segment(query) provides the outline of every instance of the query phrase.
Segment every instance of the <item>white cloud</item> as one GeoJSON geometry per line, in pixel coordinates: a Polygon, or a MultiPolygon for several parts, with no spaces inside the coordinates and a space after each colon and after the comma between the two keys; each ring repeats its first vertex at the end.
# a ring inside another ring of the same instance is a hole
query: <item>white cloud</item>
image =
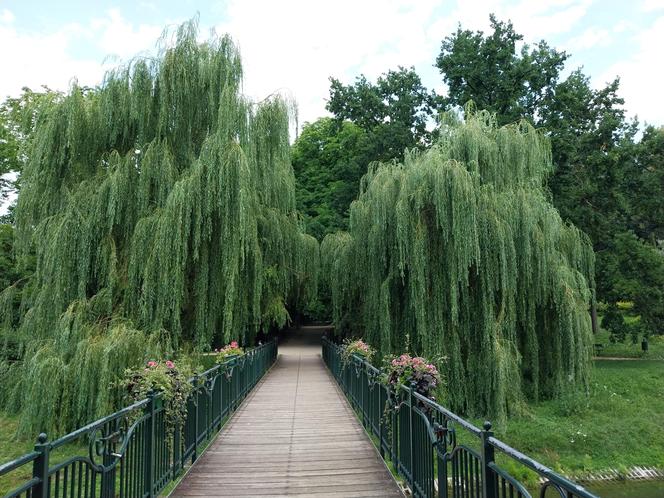
{"type": "Polygon", "coordinates": [[[569,32],[583,19],[594,0],[520,0],[516,2],[503,0],[480,0],[476,2],[460,0],[451,16],[456,26],[459,21],[464,29],[480,29],[485,31],[489,29],[489,13],[495,13],[498,20],[504,21],[511,20],[515,27],[516,32],[523,34],[527,42],[539,41],[561,33],[569,32]]]}
{"type": "Polygon", "coordinates": [[[9,24],[13,22],[15,18],[12,12],[9,10],[5,8],[0,11],[0,23],[5,24],[9,24]]]}
{"type": "Polygon", "coordinates": [[[428,0],[416,2],[370,0],[372,1],[340,0],[331,5],[306,0],[266,1],[231,0],[226,12],[227,21],[216,27],[217,33],[229,32],[239,44],[245,68],[245,92],[258,100],[278,89],[285,89],[297,97],[301,120],[313,120],[326,113],[324,108],[329,86],[328,77],[334,76],[348,82],[361,72],[372,78],[389,69],[401,65],[432,64],[441,34],[427,32],[424,28],[431,24],[434,10],[439,2],[428,0]]]}
{"type": "Polygon", "coordinates": [[[640,10],[646,12],[650,12],[658,10],[664,10],[664,0],[642,0],[640,7],[640,10]]]}
{"type": "Polygon", "coordinates": [[[600,77],[593,80],[599,85],[612,80],[616,75],[620,76],[620,94],[625,98],[625,107],[629,110],[630,114],[637,115],[641,121],[661,125],[664,121],[664,106],[660,103],[661,85],[664,80],[664,65],[657,63],[661,58],[661,48],[664,44],[664,16],[655,19],[649,28],[642,30],[635,36],[638,48],[634,55],[629,59],[615,63],[606,70],[600,77]]]}
{"type": "Polygon", "coordinates": [[[123,18],[118,9],[110,9],[103,18],[94,19],[91,23],[91,30],[97,34],[97,44],[102,53],[108,56],[112,55],[125,59],[130,58],[138,53],[155,48],[156,42],[163,30],[163,26],[140,24],[135,28],[133,23],[123,18]]]}
{"type": "Polygon", "coordinates": [[[20,32],[12,26],[0,25],[0,46],[12,48],[3,52],[3,75],[0,79],[0,98],[20,93],[22,87],[27,86],[37,90],[43,83],[55,89],[66,89],[73,77],[77,77],[83,84],[93,84],[100,80],[102,69],[100,64],[87,60],[76,60],[67,53],[73,33],[77,30],[75,26],[67,26],[56,32],[48,34],[37,34],[20,32]]]}
{"type": "MultiPolygon", "coordinates": [[[[132,23],[125,20],[117,10],[109,10],[105,16],[92,20],[86,24],[70,23],[51,33],[37,33],[18,30],[13,22],[0,22],[0,46],[13,48],[3,51],[3,75],[0,79],[0,100],[8,95],[14,96],[20,93],[22,87],[27,86],[37,90],[42,84],[57,90],[66,90],[74,78],[82,85],[94,86],[100,82],[105,71],[110,66],[102,64],[106,56],[111,55],[126,59],[142,51],[153,49],[162,27],[143,24],[134,27],[132,23]],[[99,55],[97,59],[91,58],[79,58],[73,55],[75,47],[82,44],[92,47],[99,55]]],[[[13,15],[5,9],[0,16],[2,20],[13,19],[13,15]]]]}
{"type": "Polygon", "coordinates": [[[609,30],[595,27],[591,27],[587,29],[580,35],[571,39],[565,44],[565,48],[572,51],[572,53],[579,51],[585,50],[599,46],[605,46],[611,43],[612,37],[609,30]]]}

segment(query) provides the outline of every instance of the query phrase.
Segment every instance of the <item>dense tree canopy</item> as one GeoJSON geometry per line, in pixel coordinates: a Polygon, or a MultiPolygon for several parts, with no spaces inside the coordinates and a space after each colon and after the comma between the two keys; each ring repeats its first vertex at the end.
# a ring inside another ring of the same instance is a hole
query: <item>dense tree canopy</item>
{"type": "Polygon", "coordinates": [[[436,96],[422,85],[420,78],[414,70],[400,67],[396,72],[391,70],[378,78],[375,84],[368,81],[364,75],[359,76],[353,85],[345,85],[331,77],[330,96],[327,107],[337,120],[347,120],[351,121],[368,133],[374,148],[373,159],[385,161],[397,158],[402,158],[405,150],[424,146],[430,141],[431,135],[427,128],[427,122],[435,113],[436,96]]]}
{"type": "MultiPolygon", "coordinates": [[[[563,218],[573,223],[589,235],[597,252],[597,277],[598,299],[609,302],[650,294],[652,276],[657,275],[664,255],[656,247],[662,236],[660,218],[664,188],[661,172],[664,161],[660,136],[654,127],[647,129],[640,144],[636,142],[637,122],[627,122],[617,79],[598,89],[593,88],[588,77],[577,69],[561,82],[559,77],[568,54],[556,51],[543,42],[532,48],[524,44],[519,53],[516,46],[522,39],[510,23],[499,22],[491,16],[492,33],[474,32],[460,29],[443,41],[437,64],[450,92],[445,101],[457,107],[472,99],[479,107],[495,111],[499,123],[508,123],[523,117],[545,131],[552,143],[554,171],[547,184],[553,196],[553,202],[563,218]],[[632,282],[644,282],[639,292],[634,288],[623,296],[625,277],[616,261],[622,260],[621,249],[632,237],[630,231],[652,244],[642,250],[650,256],[640,258],[642,265],[629,271],[632,282]]],[[[664,300],[654,299],[647,313],[658,316],[664,315],[664,300]]],[[[664,331],[657,320],[644,317],[652,332],[664,331]]],[[[646,313],[645,306],[638,309],[646,313]]]]}
{"type": "Polygon", "coordinates": [[[610,307],[615,306],[616,301],[628,301],[633,305],[632,311],[640,317],[645,333],[659,333],[664,332],[664,258],[661,251],[651,244],[638,238],[633,232],[621,232],[611,239],[609,246],[597,253],[597,258],[601,265],[598,271],[598,280],[606,287],[598,289],[607,297],[610,307]]]}
{"type": "Polygon", "coordinates": [[[539,108],[552,97],[567,54],[552,49],[543,41],[532,48],[524,43],[519,52],[516,47],[524,38],[515,32],[511,22],[500,22],[491,14],[490,19],[492,33],[486,35],[481,31],[473,32],[459,27],[457,31],[443,40],[436,64],[448,88],[449,95],[443,101],[449,105],[462,107],[470,100],[474,101],[478,108],[487,110],[496,114],[499,124],[512,123],[522,118],[535,116],[539,108]]]}
{"type": "Polygon", "coordinates": [[[516,406],[524,394],[531,399],[545,398],[587,385],[592,343],[588,309],[593,285],[594,254],[585,234],[563,222],[542,187],[552,168],[549,141],[525,122],[498,129],[490,113],[468,114],[465,124],[443,125],[439,142],[426,152],[409,153],[402,164],[381,164],[371,168],[363,180],[360,195],[350,208],[350,230],[326,236],[321,247],[324,274],[332,292],[335,322],[340,333],[347,329],[362,334],[384,354],[410,350],[433,358],[447,356],[442,366],[450,382],[448,401],[452,407],[475,415],[504,414],[516,406]]]}
{"type": "Polygon", "coordinates": [[[347,228],[348,207],[357,196],[359,189],[359,181],[366,171],[367,164],[374,159],[375,147],[367,132],[352,122],[346,121],[339,122],[331,118],[322,118],[312,123],[307,123],[292,148],[292,162],[297,180],[296,194],[298,210],[303,214],[308,232],[320,240],[328,233],[347,228]]]}
{"type": "Polygon", "coordinates": [[[23,88],[22,94],[15,98],[7,98],[0,106],[0,203],[5,202],[8,192],[17,187],[16,181],[11,179],[10,174],[15,177],[21,172],[26,161],[30,138],[33,134],[34,128],[41,111],[60,97],[59,93],[44,87],[41,91],[37,92],[27,88],[23,88]]]}
{"type": "MultiPolygon", "coordinates": [[[[188,343],[200,349],[233,339],[249,344],[259,331],[286,324],[289,306],[300,306],[315,293],[318,252],[317,240],[300,232],[295,203],[295,181],[290,159],[288,132],[290,108],[279,96],[255,104],[241,96],[242,68],[238,51],[227,36],[197,43],[197,25],[190,21],[177,29],[171,46],[163,46],[157,59],[137,59],[109,73],[97,89],[74,88],[41,112],[29,146],[16,213],[18,254],[36,253],[36,268],[24,297],[17,328],[9,334],[19,343],[20,361],[0,364],[3,405],[21,413],[22,429],[41,429],[44,423],[59,429],[71,428],[109,411],[115,400],[109,386],[125,368],[151,355],[171,351],[188,343]]],[[[1,294],[5,316],[10,312],[17,286],[11,286],[1,294]]]]}
{"type": "Polygon", "coordinates": [[[649,125],[645,130],[636,150],[634,170],[630,177],[629,192],[628,196],[632,207],[630,222],[630,227],[642,238],[647,240],[656,245],[664,246],[664,127],[656,128],[649,125]]]}
{"type": "Polygon", "coordinates": [[[432,139],[431,126],[438,104],[435,94],[426,89],[414,69],[399,68],[381,75],[374,84],[363,75],[359,76],[353,84],[346,85],[331,77],[330,94],[327,109],[333,114],[333,118],[322,118],[313,123],[307,123],[293,146],[293,164],[297,180],[297,196],[298,208],[304,215],[308,232],[320,240],[325,234],[347,228],[349,205],[359,192],[359,180],[366,173],[368,165],[374,161],[386,161],[402,158],[406,150],[425,147],[432,139]]]}

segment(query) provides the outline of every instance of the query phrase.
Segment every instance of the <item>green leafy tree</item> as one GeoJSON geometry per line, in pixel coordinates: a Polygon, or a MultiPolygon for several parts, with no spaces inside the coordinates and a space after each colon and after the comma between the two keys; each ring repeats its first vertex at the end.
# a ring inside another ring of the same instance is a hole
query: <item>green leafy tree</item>
{"type": "Polygon", "coordinates": [[[460,25],[456,32],[443,40],[436,64],[448,88],[448,97],[444,99],[445,104],[462,107],[471,99],[479,109],[484,109],[496,114],[499,124],[512,123],[523,117],[534,117],[543,103],[553,95],[563,65],[568,56],[551,48],[543,40],[533,47],[524,44],[519,52],[516,47],[523,39],[522,35],[516,33],[511,22],[500,22],[491,14],[490,19],[492,33],[486,34],[480,31],[463,30],[460,25]]]}
{"type": "MultiPolygon", "coordinates": [[[[598,254],[597,267],[597,298],[610,302],[629,297],[616,295],[621,287],[612,287],[622,281],[618,267],[612,264],[611,252],[625,246],[625,239],[617,239],[621,234],[631,229],[654,246],[661,237],[662,201],[664,197],[662,169],[662,138],[655,129],[647,129],[640,144],[636,144],[637,122],[627,122],[617,79],[598,89],[592,88],[589,78],[578,68],[561,82],[560,74],[568,55],[550,48],[543,40],[533,48],[524,44],[519,52],[516,47],[522,40],[510,22],[504,23],[491,16],[492,33],[459,29],[443,41],[437,64],[449,89],[448,104],[460,106],[471,100],[479,107],[495,112],[499,123],[508,123],[523,119],[544,130],[551,140],[554,172],[547,183],[555,205],[564,219],[569,221],[589,235],[598,254]]],[[[649,293],[646,283],[658,270],[655,252],[649,251],[653,257],[642,258],[642,267],[633,269],[642,273],[633,283],[645,282],[641,294],[649,293]]],[[[651,305],[659,306],[657,298],[651,305]]]]}
{"type": "Polygon", "coordinates": [[[359,76],[353,85],[344,85],[337,79],[331,77],[330,97],[326,108],[340,121],[349,120],[367,132],[375,147],[373,159],[383,161],[403,158],[404,150],[424,146],[430,142],[431,134],[427,129],[427,124],[436,111],[436,96],[422,85],[421,80],[413,68],[408,69],[400,67],[395,71],[391,70],[379,77],[375,84],[368,81],[364,75],[359,76]]]}
{"type": "Polygon", "coordinates": [[[650,126],[644,130],[642,138],[636,147],[634,171],[629,186],[629,201],[632,208],[629,223],[632,230],[642,238],[660,247],[664,246],[664,127],[657,128],[650,126]]]}
{"type": "Polygon", "coordinates": [[[308,232],[320,240],[328,233],[347,228],[348,209],[352,200],[357,197],[360,179],[366,171],[366,166],[372,159],[374,147],[365,131],[354,123],[347,121],[339,122],[331,118],[322,118],[312,123],[307,123],[292,148],[292,162],[296,178],[296,193],[298,210],[303,214],[308,232]]]}
{"type": "Polygon", "coordinates": [[[7,224],[0,224],[0,288],[4,289],[15,282],[19,278],[13,249],[14,243],[14,231],[12,226],[7,224]]]}
{"type": "Polygon", "coordinates": [[[543,187],[552,168],[550,146],[547,138],[526,123],[497,127],[492,114],[482,112],[469,115],[463,124],[443,125],[437,145],[422,153],[407,154],[404,163],[385,163],[373,166],[363,179],[360,195],[351,206],[349,231],[327,235],[321,245],[322,275],[330,287],[336,333],[360,334],[383,355],[403,352],[404,344],[421,357],[448,358],[441,367],[452,388],[446,404],[473,415],[504,414],[516,410],[523,395],[531,399],[549,398],[577,388],[587,387],[592,343],[589,309],[595,256],[587,236],[560,218],[543,187]]]}
{"type": "MultiPolygon", "coordinates": [[[[127,367],[139,365],[147,356],[160,357],[187,344],[202,349],[232,340],[250,344],[259,333],[284,325],[291,307],[300,307],[315,296],[318,255],[318,241],[300,231],[295,201],[295,179],[291,165],[288,131],[292,109],[277,95],[255,104],[241,94],[242,66],[238,50],[227,35],[199,43],[196,21],[181,25],[155,58],[139,58],[108,73],[100,87],[92,90],[73,86],[68,94],[48,103],[40,114],[27,145],[16,212],[16,249],[20,257],[35,252],[36,268],[23,299],[15,335],[21,342],[22,360],[0,369],[0,401],[6,410],[20,414],[22,431],[70,429],[108,412],[119,402],[118,393],[107,389],[127,367]]],[[[0,293],[1,316],[11,316],[14,286],[0,293]]]]}
{"type": "MultiPolygon", "coordinates": [[[[0,105],[0,204],[6,202],[9,192],[20,188],[20,174],[27,158],[26,154],[36,126],[42,115],[42,111],[48,108],[48,104],[62,97],[60,93],[52,91],[47,87],[43,87],[42,91],[36,92],[24,86],[20,97],[8,98],[0,105]]],[[[9,208],[9,212],[2,217],[2,222],[13,223],[13,213],[15,205],[13,203],[9,208]]]]}
{"type": "Polygon", "coordinates": [[[19,154],[19,144],[12,130],[11,123],[5,105],[0,106],[0,205],[6,201],[8,193],[12,188],[12,182],[7,175],[20,169],[19,154]]]}
{"type": "Polygon", "coordinates": [[[623,108],[624,100],[618,96],[619,83],[617,79],[601,90],[591,89],[589,78],[578,69],[557,86],[555,94],[540,111],[542,124],[551,138],[555,171],[549,183],[555,202],[564,218],[571,220],[591,236],[596,250],[602,250],[608,245],[615,234],[626,229],[626,224],[630,207],[626,194],[631,162],[633,155],[632,141],[636,130],[635,124],[626,122],[623,108]]]}
{"type": "Polygon", "coordinates": [[[619,342],[624,342],[628,331],[628,328],[621,311],[613,302],[607,308],[603,315],[601,324],[603,328],[610,332],[610,340],[612,343],[619,342]]]}
{"type": "Polygon", "coordinates": [[[634,234],[630,232],[622,232],[613,238],[609,247],[597,253],[598,262],[602,263],[598,270],[598,274],[604,273],[603,278],[598,278],[599,283],[606,286],[602,291],[610,303],[614,303],[619,300],[625,300],[633,302],[633,312],[641,317],[641,321],[648,332],[655,333],[664,333],[664,253],[652,245],[640,239],[634,234]]]}

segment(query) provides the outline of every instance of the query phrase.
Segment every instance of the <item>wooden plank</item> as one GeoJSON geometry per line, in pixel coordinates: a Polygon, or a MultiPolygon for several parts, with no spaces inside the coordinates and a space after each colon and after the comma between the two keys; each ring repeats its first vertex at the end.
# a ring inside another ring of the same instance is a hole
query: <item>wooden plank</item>
{"type": "Polygon", "coordinates": [[[321,357],[320,333],[305,330],[292,332],[288,342],[279,345],[279,357],[275,366],[249,397],[217,439],[191,469],[171,494],[173,498],[203,496],[274,497],[311,496],[323,498],[355,497],[403,497],[402,493],[360,425],[345,398],[324,366],[321,357]]]}

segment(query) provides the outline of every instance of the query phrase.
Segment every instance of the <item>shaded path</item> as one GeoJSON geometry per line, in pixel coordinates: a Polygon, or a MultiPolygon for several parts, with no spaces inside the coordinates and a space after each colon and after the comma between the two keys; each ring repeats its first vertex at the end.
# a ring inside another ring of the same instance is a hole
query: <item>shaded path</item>
{"type": "Polygon", "coordinates": [[[275,365],[207,451],[195,464],[170,496],[177,497],[192,496],[283,497],[288,496],[341,497],[396,497],[403,496],[333,379],[325,368],[320,356],[323,327],[304,327],[289,334],[279,346],[279,357],[275,365]]]}

